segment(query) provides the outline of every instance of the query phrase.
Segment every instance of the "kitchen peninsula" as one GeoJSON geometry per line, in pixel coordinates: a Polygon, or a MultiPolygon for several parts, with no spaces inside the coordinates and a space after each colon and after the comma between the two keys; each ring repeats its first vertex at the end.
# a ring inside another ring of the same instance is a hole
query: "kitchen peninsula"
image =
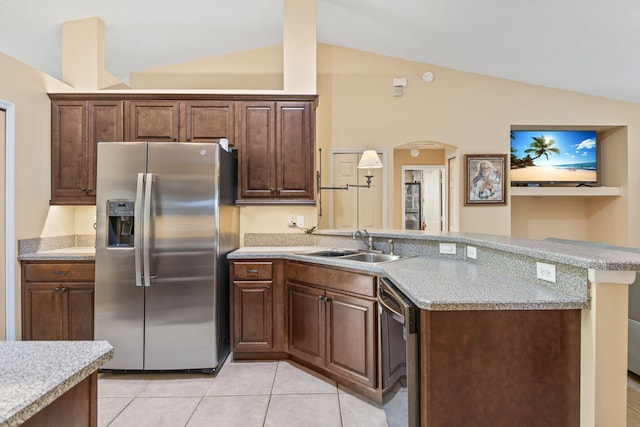
{"type": "MultiPolygon", "coordinates": [[[[389,253],[389,239],[393,239],[395,252],[406,257],[397,261],[373,264],[328,257],[308,256],[309,252],[330,248],[363,249],[363,243],[353,239],[350,231],[322,230],[309,234],[246,234],[242,248],[229,255],[231,263],[243,263],[246,268],[232,286],[246,292],[249,301],[264,305],[264,330],[273,336],[275,343],[267,341],[245,345],[244,349],[258,349],[255,358],[288,357],[285,345],[287,340],[286,265],[295,265],[297,270],[309,265],[315,273],[321,267],[362,279],[358,293],[365,300],[374,298],[370,284],[377,277],[387,277],[426,315],[421,317],[441,326],[448,316],[457,317],[452,321],[482,329],[493,318],[504,324],[518,325],[518,317],[533,313],[537,316],[551,315],[566,322],[568,336],[559,328],[545,337],[552,342],[563,342],[578,353],[567,356],[572,364],[573,388],[569,401],[579,404],[579,422],[581,426],[610,425],[626,425],[626,410],[627,286],[635,280],[635,271],[640,270],[640,255],[632,253],[593,248],[552,241],[521,239],[502,236],[462,233],[440,233],[385,231],[372,231],[375,249],[389,253]],[[555,266],[556,282],[550,282],[535,278],[538,261],[555,266]],[[475,248],[475,258],[467,257],[467,247],[475,248]],[[440,244],[445,244],[446,253],[441,253],[440,244]],[[464,318],[469,313],[478,317],[464,318]]],[[[23,261],[73,261],[72,249],[20,254],[23,261]]],[[[550,358],[522,366],[534,377],[536,368],[549,375],[547,368],[563,369],[553,365],[554,358],[568,355],[553,353],[553,346],[539,350],[550,358]]],[[[476,355],[459,350],[453,361],[463,367],[476,355]]],[[[479,397],[497,408],[511,404],[488,395],[479,397]]],[[[543,332],[559,323],[547,320],[541,327],[543,332]]],[[[328,282],[335,277],[313,277],[314,281],[328,282]]],[[[328,288],[320,297],[341,293],[328,288]]],[[[543,390],[555,390],[550,384],[542,384],[543,390]]],[[[88,261],[87,255],[78,255],[78,261],[88,261]]],[[[492,349],[489,345],[482,357],[487,357],[492,349]]],[[[528,324],[535,326],[539,319],[532,318],[528,324]]],[[[574,406],[571,421],[577,420],[574,406]]]]}
{"type": "MultiPolygon", "coordinates": [[[[373,231],[375,248],[389,252],[389,239],[393,239],[396,253],[410,257],[388,263],[370,264],[338,258],[310,256],[305,254],[320,248],[364,248],[362,243],[352,239],[352,232],[324,230],[290,246],[285,235],[245,235],[245,246],[228,257],[233,262],[284,260],[285,270],[289,264],[311,264],[387,277],[422,311],[421,318],[445,324],[447,316],[457,317],[451,325],[477,325],[475,332],[495,321],[502,325],[525,323],[525,332],[512,330],[504,335],[504,340],[519,339],[522,350],[543,343],[528,365],[521,365],[520,369],[530,368],[528,374],[535,376],[536,369],[550,379],[549,370],[559,368],[552,363],[556,357],[567,363],[570,391],[563,390],[564,408],[571,415],[558,421],[569,420],[571,425],[624,425],[626,409],[626,327],[627,285],[635,280],[635,271],[640,269],[640,256],[609,250],[601,250],[562,243],[477,234],[373,231]],[[521,320],[532,313],[547,318],[546,327],[552,328],[559,321],[565,322],[565,330],[529,329],[541,319],[521,320]],[[537,279],[537,267],[540,262],[555,267],[555,282],[537,279]],[[475,249],[475,258],[466,257],[468,245],[475,249]],[[531,333],[530,342],[516,334],[531,333]],[[535,359],[546,352],[552,356],[535,359]],[[465,313],[471,313],[471,317],[463,319],[465,313]],[[548,315],[558,317],[550,321],[548,315]]],[[[475,399],[484,399],[496,411],[513,403],[495,398],[487,400],[488,394],[476,393],[475,399]]],[[[273,311],[285,306],[276,303],[278,278],[286,276],[273,273],[273,287],[268,287],[268,294],[273,296],[273,311]]],[[[433,402],[424,400],[428,394],[424,389],[427,380],[422,377],[422,411],[428,411],[433,402]]],[[[466,359],[456,359],[461,367],[477,356],[472,351],[466,359]]],[[[423,355],[427,350],[422,342],[422,365],[428,361],[423,355]]],[[[449,390],[451,399],[464,390],[449,390]]],[[[474,410],[482,412],[488,405],[478,405],[474,410]]],[[[491,348],[485,348],[483,357],[490,357],[491,348]]],[[[544,386],[549,393],[556,386],[549,384],[544,386]]],[[[510,396],[508,389],[501,396],[510,396]]],[[[467,331],[458,331],[462,337],[467,331]]]]}
{"type": "Polygon", "coordinates": [[[105,341],[9,341],[0,343],[0,427],[21,425],[30,426],[48,425],[81,426],[97,426],[97,369],[113,356],[113,347],[105,341]]]}

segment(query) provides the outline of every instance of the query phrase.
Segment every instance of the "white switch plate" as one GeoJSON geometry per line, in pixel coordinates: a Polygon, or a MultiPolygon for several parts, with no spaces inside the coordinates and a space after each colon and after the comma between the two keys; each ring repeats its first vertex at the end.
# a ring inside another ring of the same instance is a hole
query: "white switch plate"
{"type": "Polygon", "coordinates": [[[476,247],[472,246],[467,246],[466,249],[466,253],[468,258],[472,259],[476,259],[477,258],[477,254],[476,247]]]}
{"type": "Polygon", "coordinates": [[[541,279],[546,281],[556,283],[556,269],[555,265],[539,262],[536,263],[537,274],[537,278],[541,279]]]}
{"type": "Polygon", "coordinates": [[[300,215],[296,217],[296,225],[299,227],[304,227],[304,216],[300,215]]]}
{"type": "Polygon", "coordinates": [[[451,254],[455,255],[456,253],[456,244],[454,243],[439,243],[439,252],[442,254],[451,254]]]}

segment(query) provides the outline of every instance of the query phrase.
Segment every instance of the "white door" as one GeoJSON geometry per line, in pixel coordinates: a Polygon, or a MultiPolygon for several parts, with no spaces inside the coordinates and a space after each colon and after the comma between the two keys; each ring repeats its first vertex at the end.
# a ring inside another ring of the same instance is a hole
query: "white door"
{"type": "Polygon", "coordinates": [[[447,219],[448,231],[458,231],[458,208],[459,204],[458,202],[459,198],[458,189],[459,185],[458,180],[458,161],[456,157],[452,157],[447,159],[447,171],[449,191],[449,195],[447,205],[447,219]]]}
{"type": "Polygon", "coordinates": [[[425,230],[432,231],[442,231],[442,169],[425,169],[423,172],[423,183],[422,187],[423,205],[423,218],[425,230]]]}
{"type": "MultiPolygon", "coordinates": [[[[333,198],[332,227],[336,229],[355,229],[362,228],[379,229],[383,227],[383,186],[381,168],[373,171],[374,176],[371,183],[371,188],[351,187],[347,190],[331,190],[333,198]]],[[[357,168],[361,153],[353,153],[333,153],[333,186],[358,185],[366,185],[365,171],[357,168]]],[[[382,154],[378,153],[379,157],[383,160],[382,154]]]]}

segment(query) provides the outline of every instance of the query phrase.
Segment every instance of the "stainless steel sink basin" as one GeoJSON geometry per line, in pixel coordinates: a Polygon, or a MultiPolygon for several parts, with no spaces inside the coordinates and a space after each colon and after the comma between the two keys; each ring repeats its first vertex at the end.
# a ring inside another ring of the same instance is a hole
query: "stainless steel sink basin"
{"type": "Polygon", "coordinates": [[[323,257],[337,258],[351,261],[355,261],[367,263],[380,263],[392,261],[405,258],[403,255],[395,255],[372,252],[364,252],[353,249],[337,249],[334,248],[330,249],[326,249],[310,252],[299,253],[302,255],[308,256],[323,257]]]}
{"type": "Polygon", "coordinates": [[[303,254],[305,255],[325,257],[343,257],[349,255],[358,254],[358,250],[344,249],[328,249],[326,250],[322,250],[314,252],[308,252],[303,254]]]}
{"type": "Polygon", "coordinates": [[[346,260],[365,262],[368,263],[379,263],[397,260],[404,257],[400,255],[396,255],[377,253],[373,253],[363,252],[352,255],[347,255],[340,258],[346,260]]]}

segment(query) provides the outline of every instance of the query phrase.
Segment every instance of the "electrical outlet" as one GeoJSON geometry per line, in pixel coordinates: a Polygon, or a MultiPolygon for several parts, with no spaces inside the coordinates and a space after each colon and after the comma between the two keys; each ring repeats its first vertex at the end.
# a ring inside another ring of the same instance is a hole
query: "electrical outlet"
{"type": "Polygon", "coordinates": [[[556,283],[556,269],[555,265],[539,262],[536,263],[537,274],[537,278],[541,279],[546,281],[556,283]]]}
{"type": "Polygon", "coordinates": [[[473,259],[477,259],[477,252],[476,247],[472,246],[467,246],[466,249],[466,254],[468,258],[473,259]]]}
{"type": "Polygon", "coordinates": [[[455,255],[456,253],[456,244],[454,243],[439,243],[439,252],[442,254],[451,254],[455,255]]]}
{"type": "Polygon", "coordinates": [[[298,215],[296,221],[296,225],[299,227],[304,227],[304,216],[300,215],[298,215]]]}
{"type": "Polygon", "coordinates": [[[293,214],[289,214],[288,219],[288,226],[291,227],[295,226],[295,218],[293,214]]]}

